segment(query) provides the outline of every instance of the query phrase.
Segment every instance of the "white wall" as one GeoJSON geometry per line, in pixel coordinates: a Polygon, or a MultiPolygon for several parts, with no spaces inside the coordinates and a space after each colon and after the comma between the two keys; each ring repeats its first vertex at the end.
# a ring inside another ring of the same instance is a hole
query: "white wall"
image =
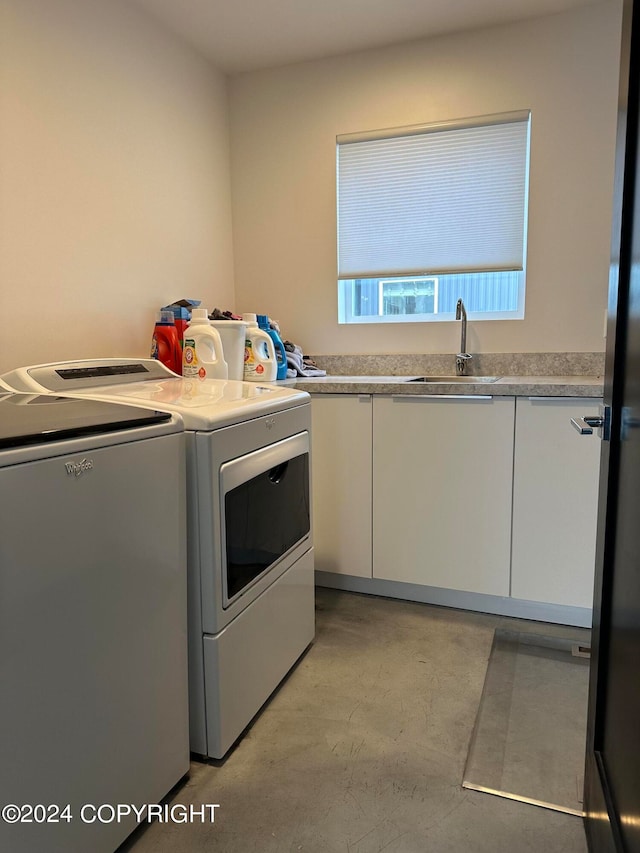
{"type": "Polygon", "coordinates": [[[148,355],[156,308],[179,297],[195,297],[222,308],[233,304],[233,281],[226,78],[125,0],[0,0],[0,313],[3,319],[0,340],[0,372],[21,364],[90,356],[148,355]]]}
{"type": "Polygon", "coordinates": [[[391,325],[386,327],[337,326],[335,207],[335,138],[337,134],[530,108],[532,112],[528,277],[525,320],[471,322],[468,346],[471,352],[603,351],[603,329],[607,290],[619,53],[620,5],[617,0],[556,16],[239,76],[231,79],[232,181],[237,310],[266,312],[280,321],[284,334],[312,353],[449,352],[457,347],[458,331],[449,323],[391,325]]]}

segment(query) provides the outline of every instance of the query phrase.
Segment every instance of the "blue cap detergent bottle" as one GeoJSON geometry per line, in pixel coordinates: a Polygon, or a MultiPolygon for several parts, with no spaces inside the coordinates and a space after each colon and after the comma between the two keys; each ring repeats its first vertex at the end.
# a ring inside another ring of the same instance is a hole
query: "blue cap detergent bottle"
{"type": "Polygon", "coordinates": [[[286,379],[287,374],[287,362],[286,351],[283,343],[278,333],[275,329],[271,328],[268,315],[257,315],[257,319],[258,327],[267,333],[273,342],[277,361],[277,371],[276,380],[286,379]]]}

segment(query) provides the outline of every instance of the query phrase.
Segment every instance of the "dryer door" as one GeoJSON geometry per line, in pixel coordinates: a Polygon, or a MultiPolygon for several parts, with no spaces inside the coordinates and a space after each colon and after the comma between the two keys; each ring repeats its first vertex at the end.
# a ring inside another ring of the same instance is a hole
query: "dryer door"
{"type": "Polygon", "coordinates": [[[191,531],[192,608],[198,616],[204,633],[214,635],[222,630],[281,576],[312,546],[309,409],[308,405],[206,433],[196,433],[194,451],[189,455],[194,489],[192,497],[197,528],[191,531]]]}
{"type": "Polygon", "coordinates": [[[308,436],[305,432],[223,464],[220,471],[220,498],[221,504],[223,608],[227,608],[260,578],[264,576],[300,541],[310,534],[309,476],[309,447],[308,436]]]}
{"type": "Polygon", "coordinates": [[[232,461],[222,466],[220,478],[223,542],[223,607],[228,608],[231,603],[281,559],[289,550],[310,533],[309,478],[309,449],[306,435],[293,437],[277,444],[232,461]]]}

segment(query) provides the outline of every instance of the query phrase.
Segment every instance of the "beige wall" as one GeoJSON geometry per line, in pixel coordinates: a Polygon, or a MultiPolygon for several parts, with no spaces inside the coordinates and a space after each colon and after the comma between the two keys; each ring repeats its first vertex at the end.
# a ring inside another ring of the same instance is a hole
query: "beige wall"
{"type": "Polygon", "coordinates": [[[233,302],[233,286],[226,78],[125,0],[0,0],[0,312],[3,318],[0,340],[0,372],[21,364],[89,356],[148,355],[156,307],[186,295],[225,307],[233,302]]]}
{"type": "Polygon", "coordinates": [[[126,0],[0,0],[0,307],[4,320],[0,344],[0,372],[21,364],[90,356],[147,355],[156,307],[178,297],[191,296],[220,307],[267,312],[281,321],[284,333],[312,352],[446,352],[455,349],[458,331],[449,323],[374,327],[338,327],[335,277],[335,135],[339,133],[526,108],[533,112],[528,284],[525,321],[471,323],[468,348],[475,351],[594,350],[603,349],[617,78],[619,10],[617,1],[535,21],[239,76],[231,80],[234,277],[226,78],[126,0]]]}
{"type": "Polygon", "coordinates": [[[604,349],[603,333],[607,288],[616,115],[620,3],[608,3],[531,21],[234,77],[230,83],[233,208],[237,309],[268,313],[280,321],[284,334],[312,353],[450,352],[458,345],[458,331],[451,322],[378,326],[338,326],[335,274],[335,134],[531,108],[532,114],[528,276],[525,320],[470,323],[469,351],[596,351],[604,349]]]}

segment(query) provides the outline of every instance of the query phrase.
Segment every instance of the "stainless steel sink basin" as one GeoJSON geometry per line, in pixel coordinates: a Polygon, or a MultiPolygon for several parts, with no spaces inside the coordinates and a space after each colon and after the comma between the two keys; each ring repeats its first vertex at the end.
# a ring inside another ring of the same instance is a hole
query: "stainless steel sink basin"
{"type": "Polygon", "coordinates": [[[466,384],[479,383],[492,383],[497,381],[501,378],[497,376],[464,376],[453,375],[449,376],[424,376],[413,378],[406,380],[410,382],[439,383],[462,383],[466,384]]]}

